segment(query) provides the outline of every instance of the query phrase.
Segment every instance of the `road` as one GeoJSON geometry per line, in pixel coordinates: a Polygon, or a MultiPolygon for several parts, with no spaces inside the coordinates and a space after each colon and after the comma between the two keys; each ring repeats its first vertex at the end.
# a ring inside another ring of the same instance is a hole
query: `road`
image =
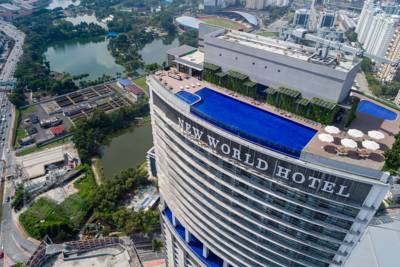
{"type": "MultiPolygon", "coordinates": [[[[15,190],[14,180],[6,180],[4,190],[4,199],[1,200],[3,210],[0,227],[0,249],[4,251],[5,257],[0,260],[0,267],[5,266],[9,266],[14,263],[20,261],[26,261],[30,255],[36,248],[36,243],[29,241],[21,232],[15,222],[15,216],[12,211],[10,198],[8,197],[12,196],[15,190]]],[[[15,160],[15,155],[12,146],[12,125],[15,114],[13,105],[9,102],[5,92],[0,92],[0,158],[0,177],[5,177],[12,174],[15,160]]],[[[0,21],[0,30],[16,41],[0,74],[0,82],[8,81],[12,79],[15,71],[16,65],[23,51],[22,46],[26,35],[14,27],[14,26],[3,21],[0,21]]]]}

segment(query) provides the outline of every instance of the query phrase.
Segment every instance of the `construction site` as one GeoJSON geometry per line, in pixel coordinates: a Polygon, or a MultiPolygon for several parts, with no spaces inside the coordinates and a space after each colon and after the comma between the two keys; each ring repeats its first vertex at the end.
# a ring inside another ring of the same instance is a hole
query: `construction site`
{"type": "Polygon", "coordinates": [[[143,266],[134,246],[130,239],[126,237],[125,238],[109,237],[110,238],[105,238],[67,242],[60,244],[54,244],[49,238],[45,238],[40,244],[37,249],[30,258],[26,265],[28,267],[33,267],[44,266],[48,267],[52,266],[73,267],[87,266],[106,267],[110,266],[133,267],[139,267],[143,266]]]}

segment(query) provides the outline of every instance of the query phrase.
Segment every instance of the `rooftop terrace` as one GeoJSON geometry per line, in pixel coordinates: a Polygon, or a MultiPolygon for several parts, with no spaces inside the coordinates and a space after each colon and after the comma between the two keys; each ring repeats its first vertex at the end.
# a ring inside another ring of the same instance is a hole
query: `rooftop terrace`
{"type": "Polygon", "coordinates": [[[352,59],[346,58],[341,57],[338,65],[332,63],[336,58],[336,56],[329,56],[325,59],[320,59],[320,57],[316,57],[314,48],[295,44],[276,39],[261,36],[238,31],[231,30],[223,34],[216,37],[225,41],[243,45],[277,54],[291,57],[300,60],[326,66],[335,67],[335,69],[340,70],[346,72],[351,70],[354,66],[352,59]]]}
{"type": "MultiPolygon", "coordinates": [[[[332,166],[338,166],[341,170],[359,167],[380,171],[384,164],[383,152],[392,146],[395,134],[399,132],[400,120],[398,111],[385,106],[387,110],[396,114],[396,118],[392,120],[386,120],[376,117],[364,112],[357,112],[356,117],[349,127],[360,130],[365,134],[363,139],[355,139],[360,149],[362,140],[369,139],[366,132],[376,130],[384,134],[385,138],[379,141],[380,149],[374,152],[367,158],[360,158],[356,150],[350,152],[345,156],[339,156],[334,148],[340,146],[340,140],[344,138],[350,138],[345,129],[341,128],[341,133],[335,136],[332,144],[325,143],[319,140],[318,134],[324,133],[324,125],[312,121],[276,108],[267,104],[233,92],[229,90],[184,74],[170,70],[175,74],[169,76],[167,71],[161,71],[153,76],[160,84],[192,106],[191,112],[201,116],[205,114],[203,118],[219,127],[229,131],[228,126],[240,128],[242,133],[247,133],[253,136],[238,136],[254,143],[282,152],[281,150],[253,138],[254,136],[277,145],[281,145],[293,151],[282,151],[293,158],[299,156],[295,151],[300,150],[300,158],[306,161],[332,166]],[[199,99],[210,97],[210,91],[218,92],[217,97],[212,97],[203,102],[199,99]],[[283,137],[276,136],[277,130],[283,137]],[[223,123],[218,125],[214,121],[223,123]],[[176,79],[178,75],[182,80],[176,79]],[[219,110],[214,110],[217,105],[219,110]]],[[[377,102],[357,93],[351,93],[363,100],[383,106],[377,102]]]]}

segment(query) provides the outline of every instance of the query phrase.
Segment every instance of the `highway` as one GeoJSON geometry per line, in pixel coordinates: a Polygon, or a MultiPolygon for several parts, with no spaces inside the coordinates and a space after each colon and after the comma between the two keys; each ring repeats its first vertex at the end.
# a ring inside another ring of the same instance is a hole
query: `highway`
{"type": "MultiPolygon", "coordinates": [[[[32,252],[36,249],[36,243],[29,241],[21,232],[15,222],[15,215],[12,211],[10,196],[12,196],[15,190],[14,179],[5,180],[4,193],[4,197],[1,201],[2,205],[2,215],[0,227],[0,248],[5,254],[3,259],[0,259],[0,267],[5,266],[10,266],[14,263],[27,260],[32,252]]],[[[9,102],[5,92],[0,92],[0,177],[4,178],[12,174],[14,165],[15,157],[12,147],[12,125],[15,114],[13,105],[9,102]]],[[[2,31],[15,41],[15,44],[8,56],[7,60],[0,74],[0,82],[4,82],[13,79],[14,72],[18,61],[23,52],[22,46],[24,42],[25,34],[18,30],[14,26],[3,21],[0,21],[0,30],[2,31]]]]}

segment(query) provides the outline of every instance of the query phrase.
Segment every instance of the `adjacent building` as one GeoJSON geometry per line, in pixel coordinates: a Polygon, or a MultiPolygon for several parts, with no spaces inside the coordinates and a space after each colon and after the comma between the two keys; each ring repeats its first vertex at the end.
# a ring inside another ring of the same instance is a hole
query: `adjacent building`
{"type": "MultiPolygon", "coordinates": [[[[294,88],[307,97],[325,97],[336,103],[348,97],[359,63],[337,58],[333,66],[332,58],[311,54],[303,47],[239,32],[220,29],[202,36],[204,48],[203,77],[206,69],[215,71],[213,78],[225,80],[226,87],[199,79],[177,69],[177,64],[182,64],[180,53],[171,61],[171,69],[148,76],[154,148],[152,152],[152,169],[156,169],[161,198],[160,207],[168,267],[205,266],[293,266],[306,267],[343,266],[365,230],[388,190],[390,175],[381,171],[384,162],[372,157],[364,159],[330,152],[317,136],[324,131],[321,124],[282,112],[260,100],[263,90],[256,90],[256,95],[245,96],[244,88],[266,88],[269,94],[273,93],[272,84],[294,88]],[[230,89],[241,83],[236,92],[230,89]]],[[[398,112],[387,108],[395,116],[385,120],[359,111],[350,127],[364,131],[377,130],[385,133],[384,146],[390,147],[399,128],[398,112]]],[[[360,95],[356,95],[364,101],[370,101],[360,95]]],[[[284,91],[293,95],[291,90],[284,91]]]]}
{"type": "Polygon", "coordinates": [[[246,8],[253,9],[262,9],[269,6],[279,6],[281,7],[286,6],[289,4],[289,0],[246,0],[245,4],[246,8]]]}
{"type": "Polygon", "coordinates": [[[336,13],[333,11],[325,11],[320,14],[319,23],[319,28],[330,28],[334,26],[336,21],[336,13]]]}
{"type": "Polygon", "coordinates": [[[245,7],[249,9],[263,9],[265,6],[265,0],[246,0],[246,4],[245,7]]]}
{"type": "MultiPolygon", "coordinates": [[[[387,51],[385,55],[386,58],[395,61],[393,62],[400,60],[400,27],[397,27],[391,41],[388,46],[387,51]]],[[[380,64],[377,74],[377,77],[381,79],[382,81],[387,82],[391,82],[398,74],[398,65],[396,64],[380,64]]]]}
{"type": "Polygon", "coordinates": [[[320,51],[316,52],[313,48],[309,48],[282,41],[246,33],[242,32],[232,31],[225,32],[223,30],[210,33],[204,37],[204,61],[210,63],[220,66],[224,72],[231,70],[238,71],[249,76],[251,80],[259,84],[278,88],[283,87],[291,88],[300,91],[302,95],[310,99],[316,97],[328,100],[336,103],[344,101],[348,96],[355,76],[359,69],[360,62],[347,59],[338,55],[324,55],[327,51],[320,51]]]}
{"type": "Polygon", "coordinates": [[[299,9],[295,11],[295,13],[293,21],[293,25],[296,27],[300,27],[307,28],[308,22],[309,24],[310,10],[306,9],[299,9]]]}
{"type": "MultiPolygon", "coordinates": [[[[374,5],[372,1],[367,1],[364,5],[357,24],[356,31],[359,40],[366,52],[373,56],[390,59],[394,62],[400,59],[399,51],[400,49],[399,35],[400,27],[400,16],[392,13],[387,13],[379,6],[374,5]]],[[[379,67],[378,77],[382,80],[388,82],[392,81],[397,72],[397,67],[395,63],[394,65],[388,64],[381,64],[379,67]]]]}

